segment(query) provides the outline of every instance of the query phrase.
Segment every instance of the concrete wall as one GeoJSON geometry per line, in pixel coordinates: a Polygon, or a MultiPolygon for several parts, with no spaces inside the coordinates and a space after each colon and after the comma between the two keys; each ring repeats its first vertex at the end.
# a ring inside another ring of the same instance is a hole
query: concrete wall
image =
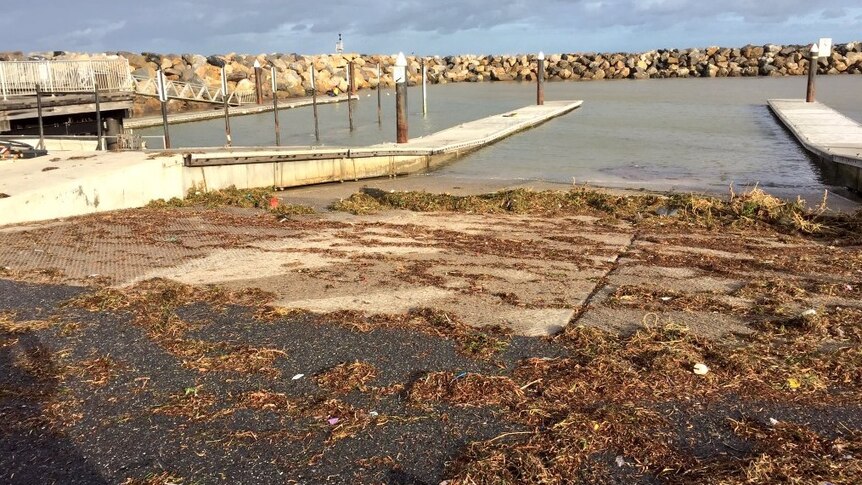
{"type": "Polygon", "coordinates": [[[183,179],[184,187],[186,191],[192,188],[202,188],[208,191],[223,189],[233,185],[239,188],[248,188],[274,186],[279,187],[292,187],[322,183],[397,175],[417,172],[427,169],[432,163],[431,156],[382,156],[354,159],[340,158],[279,162],[223,165],[200,167],[185,167],[183,179]]]}
{"type": "Polygon", "coordinates": [[[0,199],[0,225],[52,219],[127,208],[141,207],[155,199],[185,196],[182,161],[178,156],[160,158],[151,160],[145,159],[113,168],[95,165],[77,174],[74,179],[56,181],[32,189],[14,193],[9,197],[0,199]]]}
{"type": "MultiPolygon", "coordinates": [[[[61,139],[45,138],[45,149],[50,152],[61,151],[96,151],[97,143],[96,139],[90,140],[61,139]]],[[[38,137],[31,138],[25,137],[15,138],[15,141],[26,143],[34,147],[38,145],[39,141],[38,137]]]]}

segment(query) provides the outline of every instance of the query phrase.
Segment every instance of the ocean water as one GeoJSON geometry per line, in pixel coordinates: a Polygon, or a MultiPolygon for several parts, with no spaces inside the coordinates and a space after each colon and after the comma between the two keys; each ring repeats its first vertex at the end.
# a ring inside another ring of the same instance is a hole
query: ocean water
{"type": "MultiPolygon", "coordinates": [[[[726,192],[731,184],[741,188],[757,184],[779,195],[812,194],[828,189],[840,191],[773,116],[766,105],[766,99],[804,97],[806,79],[802,77],[766,78],[669,79],[547,83],[545,99],[584,99],[584,106],[574,112],[480,150],[435,171],[431,176],[507,181],[533,180],[659,190],[726,192]]],[[[468,121],[508,111],[536,102],[534,83],[463,83],[428,86],[429,114],[421,114],[421,90],[409,88],[408,105],[411,138],[428,134],[468,121]]],[[[360,146],[394,141],[394,90],[383,90],[383,125],[377,124],[376,91],[361,91],[354,113],[355,131],[349,132],[347,104],[319,106],[321,146],[360,146]]],[[[862,123],[862,75],[818,77],[818,100],[862,123]]],[[[224,123],[220,119],[171,126],[174,146],[189,147],[224,145],[224,123]]],[[[272,113],[231,118],[234,146],[274,145],[272,113]]],[[[311,107],[280,111],[282,145],[315,145],[311,107]]],[[[138,131],[144,134],[161,134],[159,127],[138,131]]]]}

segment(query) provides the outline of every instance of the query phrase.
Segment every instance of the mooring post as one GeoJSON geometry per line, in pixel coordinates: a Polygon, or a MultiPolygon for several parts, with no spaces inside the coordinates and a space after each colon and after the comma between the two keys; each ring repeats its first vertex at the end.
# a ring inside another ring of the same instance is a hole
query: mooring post
{"type": "Polygon", "coordinates": [[[159,101],[160,101],[163,125],[164,141],[165,149],[170,149],[171,147],[168,118],[167,106],[168,98],[164,73],[160,68],[157,72],[157,85],[159,101]]]}
{"type": "Polygon", "coordinates": [[[377,77],[378,81],[377,88],[377,112],[378,124],[382,126],[382,93],[381,89],[382,85],[381,68],[379,61],[377,67],[377,77]]]}
{"type": "Polygon", "coordinates": [[[407,62],[403,53],[399,53],[396,59],[393,75],[396,91],[396,133],[397,143],[402,144],[408,142],[408,127],[407,104],[407,71],[406,73],[407,62]]]}
{"type": "Polygon", "coordinates": [[[539,52],[537,59],[537,105],[544,105],[544,65],[545,57],[543,52],[539,52]]]}
{"type": "Polygon", "coordinates": [[[95,103],[96,125],[97,144],[96,149],[97,151],[102,150],[102,139],[103,135],[101,114],[100,105],[100,95],[98,85],[94,82],[94,99],[95,103]]]}
{"type": "Polygon", "coordinates": [[[320,141],[318,112],[317,101],[316,75],[315,73],[316,69],[314,63],[314,59],[312,59],[310,69],[311,76],[312,94],[313,113],[314,121],[314,130],[316,141],[320,141]]]}
{"type": "Polygon", "coordinates": [[[232,142],[229,113],[228,85],[226,71],[225,67],[223,65],[221,72],[221,84],[223,96],[224,106],[225,129],[226,141],[226,146],[231,148],[232,142]]]}
{"type": "Polygon", "coordinates": [[[354,101],[353,98],[355,94],[354,65],[353,60],[349,60],[347,65],[348,77],[348,106],[349,126],[350,132],[354,131],[353,110],[353,105],[354,101]]]}
{"type": "Polygon", "coordinates": [[[256,98],[256,102],[258,105],[262,105],[264,100],[262,89],[262,67],[260,62],[256,59],[253,65],[254,66],[255,80],[256,98]]]}
{"type": "Polygon", "coordinates": [[[274,65],[271,69],[271,84],[273,100],[274,125],[275,133],[275,140],[276,146],[280,146],[280,133],[279,112],[277,90],[277,69],[274,65]]]}
{"type": "Polygon", "coordinates": [[[423,115],[427,115],[427,68],[425,63],[425,59],[426,58],[422,57],[420,62],[421,70],[421,85],[422,89],[423,109],[423,115]]]}
{"type": "Polygon", "coordinates": [[[39,148],[43,150],[45,149],[44,130],[43,116],[42,103],[42,91],[41,86],[38,82],[36,85],[36,93],[37,111],[39,134],[39,148]]]}
{"type": "Polygon", "coordinates": [[[815,79],[818,68],[819,48],[817,43],[815,43],[810,47],[809,63],[808,70],[809,68],[807,86],[806,102],[811,103],[815,101],[815,79]]]}

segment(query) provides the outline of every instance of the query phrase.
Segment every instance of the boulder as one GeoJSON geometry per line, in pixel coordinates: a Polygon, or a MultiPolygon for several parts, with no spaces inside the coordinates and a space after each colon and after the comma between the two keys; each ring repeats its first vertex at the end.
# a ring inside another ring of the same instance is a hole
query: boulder
{"type": "Polygon", "coordinates": [[[255,92],[255,83],[247,79],[243,79],[236,83],[234,91],[240,94],[249,94],[255,92]]]}
{"type": "Polygon", "coordinates": [[[226,64],[225,59],[221,57],[213,55],[210,56],[206,58],[207,63],[213,66],[220,68],[225,66],[226,64]]]}

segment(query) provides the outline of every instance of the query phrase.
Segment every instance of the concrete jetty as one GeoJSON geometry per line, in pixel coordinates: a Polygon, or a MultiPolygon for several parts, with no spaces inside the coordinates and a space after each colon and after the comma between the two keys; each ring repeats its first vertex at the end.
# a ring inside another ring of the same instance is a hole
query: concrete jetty
{"type": "Polygon", "coordinates": [[[803,99],[769,99],[768,104],[770,109],[805,149],[826,163],[831,176],[850,188],[862,191],[862,125],[833,109],[819,102],[806,103],[803,99]]]}
{"type": "Polygon", "coordinates": [[[428,170],[467,153],[570,112],[581,106],[582,101],[553,101],[541,106],[531,106],[467,123],[403,144],[383,144],[359,148],[331,148],[309,147],[167,150],[139,152],[65,152],[36,159],[0,162],[0,225],[45,220],[111,210],[139,207],[159,198],[184,197],[189,189],[216,190],[232,186],[239,188],[264,187],[294,187],[312,184],[407,174],[428,170]]]}
{"type": "MultiPolygon", "coordinates": [[[[209,110],[177,113],[169,114],[168,119],[169,124],[176,124],[223,118],[225,113],[222,107],[217,107],[209,110]]],[[[161,115],[127,118],[124,123],[125,129],[137,129],[157,126],[161,126],[163,122],[161,115]]],[[[230,116],[242,116],[274,111],[273,103],[266,103],[261,105],[245,105],[229,107],[230,116]]],[[[313,102],[312,96],[302,98],[293,98],[279,103],[279,110],[311,106],[313,102]]],[[[330,104],[348,101],[348,95],[339,95],[337,96],[319,96],[317,100],[318,105],[330,104]]],[[[352,99],[359,99],[355,94],[352,99]]]]}

